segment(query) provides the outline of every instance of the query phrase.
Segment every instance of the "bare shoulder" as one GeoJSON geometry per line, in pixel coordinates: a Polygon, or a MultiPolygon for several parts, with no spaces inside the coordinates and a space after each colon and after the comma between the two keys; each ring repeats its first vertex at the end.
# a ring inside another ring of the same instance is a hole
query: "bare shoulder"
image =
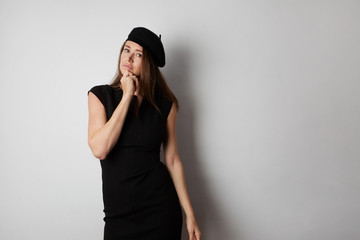
{"type": "Polygon", "coordinates": [[[176,125],[177,113],[177,109],[176,104],[173,103],[168,116],[166,126],[167,134],[170,138],[172,135],[176,135],[176,125]]]}
{"type": "Polygon", "coordinates": [[[168,117],[167,121],[169,124],[169,121],[172,122],[176,123],[174,122],[176,122],[177,114],[177,108],[175,103],[172,103],[172,104],[168,117]]]}

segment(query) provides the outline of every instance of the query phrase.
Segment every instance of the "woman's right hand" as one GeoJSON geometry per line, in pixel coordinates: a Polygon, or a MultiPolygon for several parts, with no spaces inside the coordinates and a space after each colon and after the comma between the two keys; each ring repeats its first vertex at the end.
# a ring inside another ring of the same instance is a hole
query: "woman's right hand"
{"type": "Polygon", "coordinates": [[[126,71],[122,77],[120,81],[120,85],[124,93],[124,95],[128,95],[133,96],[138,87],[138,78],[128,71],[126,71]]]}

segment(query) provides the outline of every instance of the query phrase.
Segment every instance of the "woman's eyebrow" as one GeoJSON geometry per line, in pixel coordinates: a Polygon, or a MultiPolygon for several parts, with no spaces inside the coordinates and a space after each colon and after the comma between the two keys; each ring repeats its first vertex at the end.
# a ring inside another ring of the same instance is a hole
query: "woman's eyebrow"
{"type": "MultiPolygon", "coordinates": [[[[141,52],[143,51],[139,49],[135,49],[135,51],[137,51],[141,52]]],[[[125,45],[126,48],[130,48],[130,49],[132,48],[128,45],[125,45]]]]}

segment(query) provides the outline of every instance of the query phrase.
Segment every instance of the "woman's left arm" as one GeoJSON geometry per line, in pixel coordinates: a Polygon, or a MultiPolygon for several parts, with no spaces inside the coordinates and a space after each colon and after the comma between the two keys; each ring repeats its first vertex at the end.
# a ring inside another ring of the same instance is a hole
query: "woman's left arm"
{"type": "Polygon", "coordinates": [[[186,222],[190,240],[200,240],[200,236],[201,234],[198,226],[196,220],[187,189],[184,175],[183,166],[178,152],[178,148],[176,134],[176,126],[177,110],[175,104],[173,104],[168,117],[166,127],[167,137],[164,143],[164,147],[165,163],[168,170],[172,179],[182,207],[186,215],[186,222]]]}

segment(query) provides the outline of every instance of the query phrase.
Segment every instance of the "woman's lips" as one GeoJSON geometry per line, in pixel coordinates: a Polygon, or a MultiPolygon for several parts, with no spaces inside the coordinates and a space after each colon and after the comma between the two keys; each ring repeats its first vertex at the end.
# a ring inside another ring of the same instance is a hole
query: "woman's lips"
{"type": "Polygon", "coordinates": [[[128,65],[124,64],[126,65],[123,65],[123,67],[129,70],[132,70],[133,69],[132,66],[128,65]]]}

